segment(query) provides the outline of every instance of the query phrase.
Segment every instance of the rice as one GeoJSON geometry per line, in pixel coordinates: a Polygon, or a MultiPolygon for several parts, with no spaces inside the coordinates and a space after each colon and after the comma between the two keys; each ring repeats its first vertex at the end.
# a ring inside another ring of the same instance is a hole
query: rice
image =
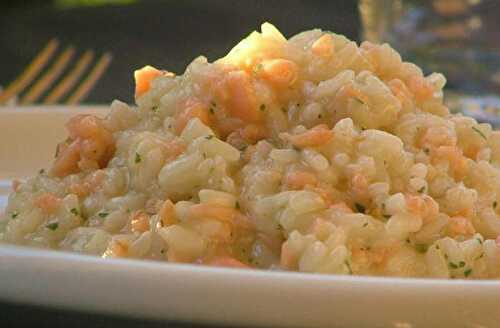
{"type": "Polygon", "coordinates": [[[135,72],[137,108],[115,100],[105,120],[84,115],[72,118],[67,125],[70,138],[58,145],[58,154],[50,170],[15,184],[0,225],[1,242],[71,251],[106,257],[121,257],[212,265],[338,274],[479,279],[500,278],[500,216],[500,132],[465,116],[450,114],[443,102],[444,75],[434,73],[426,77],[417,66],[403,61],[398,53],[387,44],[377,45],[365,41],[360,46],[340,35],[315,29],[287,39],[268,22],[233,48],[227,56],[212,63],[198,56],[181,76],[147,67],[135,72]]]}

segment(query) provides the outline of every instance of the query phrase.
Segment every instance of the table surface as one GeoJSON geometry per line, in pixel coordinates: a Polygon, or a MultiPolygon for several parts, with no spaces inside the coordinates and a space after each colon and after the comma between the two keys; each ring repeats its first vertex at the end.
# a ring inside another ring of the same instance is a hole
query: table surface
{"type": "MultiPolygon", "coordinates": [[[[354,40],[358,39],[359,23],[355,1],[349,0],[323,1],[316,0],[306,1],[299,0],[279,1],[272,0],[234,1],[221,0],[201,1],[188,0],[180,1],[133,1],[128,5],[68,7],[58,6],[54,3],[73,2],[77,1],[12,1],[0,1],[0,85],[6,85],[15,78],[38,52],[51,38],[56,37],[65,45],[74,44],[80,53],[86,49],[94,49],[98,54],[109,50],[113,55],[113,60],[107,72],[87,98],[86,103],[106,104],[115,99],[132,102],[133,88],[132,71],[147,64],[182,74],[186,65],[197,56],[202,54],[213,60],[223,55],[252,30],[258,29],[261,23],[267,21],[272,22],[288,37],[298,32],[316,27],[341,33],[354,40]]],[[[78,328],[89,327],[98,328],[115,327],[132,328],[167,327],[171,328],[210,327],[196,324],[151,321],[83,313],[0,302],[0,321],[2,327],[69,327],[78,328]]]]}

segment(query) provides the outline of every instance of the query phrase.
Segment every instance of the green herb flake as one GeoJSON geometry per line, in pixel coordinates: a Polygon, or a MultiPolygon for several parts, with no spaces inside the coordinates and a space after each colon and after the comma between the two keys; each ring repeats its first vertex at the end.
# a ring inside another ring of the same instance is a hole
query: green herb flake
{"type": "Polygon", "coordinates": [[[470,269],[466,269],[464,272],[464,276],[467,277],[471,275],[472,271],[472,269],[468,268],[470,269]]]}
{"type": "Polygon", "coordinates": [[[235,205],[236,209],[240,209],[240,205],[238,201],[237,200],[235,205]]]}
{"type": "Polygon", "coordinates": [[[357,97],[353,97],[353,101],[354,100],[359,103],[363,105],[365,104],[362,100],[357,97]]]}
{"type": "Polygon", "coordinates": [[[494,201],[492,205],[493,209],[496,209],[497,205],[497,201],[494,201]]]}
{"type": "Polygon", "coordinates": [[[263,67],[263,64],[261,63],[256,64],[253,68],[252,71],[254,75],[257,75],[263,67]]]}
{"type": "Polygon", "coordinates": [[[429,148],[425,148],[423,149],[424,153],[429,154],[430,150],[429,148]]]}
{"type": "Polygon", "coordinates": [[[318,114],[318,119],[321,119],[322,118],[322,114],[318,114]]]}
{"type": "Polygon", "coordinates": [[[80,215],[79,214],[78,210],[75,208],[73,208],[69,211],[76,216],[80,215]]]}
{"type": "Polygon", "coordinates": [[[466,263],[464,261],[460,261],[458,265],[461,269],[462,268],[464,267],[466,263]]]}
{"type": "Polygon", "coordinates": [[[135,162],[136,164],[141,162],[142,160],[142,159],[139,153],[136,152],[135,157],[135,162]]]}
{"type": "Polygon", "coordinates": [[[259,108],[261,112],[262,111],[265,111],[266,109],[266,105],[265,104],[261,104],[259,108]]]}
{"type": "Polygon", "coordinates": [[[406,243],[410,244],[410,242],[411,242],[409,238],[407,238],[406,241],[406,243]]]}
{"type": "Polygon", "coordinates": [[[41,175],[45,173],[45,169],[40,169],[39,171],[39,175],[40,173],[41,175]]]}
{"type": "Polygon", "coordinates": [[[344,261],[344,263],[347,267],[348,268],[348,272],[349,274],[353,274],[353,272],[350,264],[349,261],[345,260],[347,261],[344,261]]]}
{"type": "Polygon", "coordinates": [[[368,226],[368,222],[365,222],[363,225],[363,227],[367,227],[368,226]]]}
{"type": "Polygon", "coordinates": [[[58,158],[60,150],[60,145],[59,143],[56,147],[56,149],[54,157],[57,158],[58,158]]]}
{"type": "Polygon", "coordinates": [[[476,238],[476,239],[479,243],[480,244],[481,244],[482,246],[483,242],[480,238],[476,238]]]}
{"type": "Polygon", "coordinates": [[[215,109],[212,107],[210,107],[209,110],[211,114],[215,114],[215,109]]]}
{"type": "Polygon", "coordinates": [[[458,265],[452,262],[449,262],[449,267],[453,269],[457,269],[458,267],[458,265]]]}
{"type": "Polygon", "coordinates": [[[487,140],[486,136],[484,135],[482,131],[477,128],[473,126],[472,129],[473,130],[477,133],[485,140],[487,140]]]}
{"type": "Polygon", "coordinates": [[[160,251],[161,254],[164,254],[165,252],[166,251],[162,248],[160,251]]]}
{"type": "Polygon", "coordinates": [[[387,214],[383,215],[383,218],[387,220],[392,216],[390,215],[387,214]]]}
{"type": "Polygon", "coordinates": [[[362,204],[356,203],[354,205],[356,209],[359,213],[363,213],[364,214],[366,210],[364,206],[362,204]]]}
{"type": "Polygon", "coordinates": [[[44,226],[48,229],[54,231],[57,229],[58,229],[59,223],[57,222],[52,222],[54,223],[50,223],[44,226]]]}
{"type": "Polygon", "coordinates": [[[424,244],[416,244],[415,247],[416,251],[420,253],[426,253],[428,248],[428,246],[424,244]]]}
{"type": "Polygon", "coordinates": [[[206,136],[205,137],[206,140],[210,140],[215,137],[212,135],[208,135],[206,136]]]}
{"type": "Polygon", "coordinates": [[[425,186],[424,186],[418,190],[418,193],[423,193],[425,190],[425,186]]]}
{"type": "Polygon", "coordinates": [[[154,112],[156,112],[158,110],[158,106],[154,106],[150,109],[154,112]]]}
{"type": "Polygon", "coordinates": [[[14,219],[18,217],[19,213],[18,211],[15,211],[11,213],[11,218],[14,219]]]}
{"type": "Polygon", "coordinates": [[[101,218],[104,218],[108,216],[110,214],[106,212],[100,212],[99,214],[98,212],[98,216],[101,218]]]}

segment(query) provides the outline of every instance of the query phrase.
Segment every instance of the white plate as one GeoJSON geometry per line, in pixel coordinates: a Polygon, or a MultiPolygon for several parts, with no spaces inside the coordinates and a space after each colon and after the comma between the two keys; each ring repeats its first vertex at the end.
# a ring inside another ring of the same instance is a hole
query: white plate
{"type": "MultiPolygon", "coordinates": [[[[280,327],[393,327],[399,328],[420,327],[500,327],[500,282],[490,281],[433,280],[334,276],[248,270],[223,269],[135,260],[113,260],[66,253],[31,249],[2,245],[0,249],[0,300],[43,305],[55,307],[139,317],[210,323],[221,323],[251,327],[259,326],[280,327]]],[[[57,139],[64,138],[62,123],[70,114],[89,110],[38,109],[0,110],[0,170],[3,179],[35,172],[41,167],[47,167],[57,139]]],[[[94,109],[100,113],[104,109],[94,109]]]]}

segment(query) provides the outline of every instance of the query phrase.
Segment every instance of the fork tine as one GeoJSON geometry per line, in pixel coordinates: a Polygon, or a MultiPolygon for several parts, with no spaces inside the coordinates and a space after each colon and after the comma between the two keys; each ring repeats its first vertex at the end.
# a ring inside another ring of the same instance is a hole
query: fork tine
{"type": "Polygon", "coordinates": [[[35,57],[21,74],[12,82],[6,88],[3,93],[0,93],[0,104],[6,103],[9,100],[15,95],[23,90],[26,86],[32,82],[35,77],[39,72],[45,66],[52,56],[59,45],[59,41],[56,39],[51,39],[47,44],[35,57]]]}
{"type": "Polygon", "coordinates": [[[112,55],[107,52],[101,56],[96,64],[87,77],[79,86],[68,99],[65,103],[69,105],[74,105],[78,103],[85,98],[100,78],[105,71],[109,65],[112,59],[112,55]]]}
{"type": "Polygon", "coordinates": [[[71,70],[47,96],[42,103],[47,104],[54,104],[58,101],[75,85],[79,78],[88,66],[94,56],[94,52],[91,50],[87,50],[80,58],[75,65],[71,70]]]}
{"type": "Polygon", "coordinates": [[[73,55],[75,51],[74,47],[70,46],[63,51],[53,64],[48,70],[27,92],[21,99],[20,102],[22,105],[26,105],[31,104],[37,100],[44,91],[46,91],[63,71],[69,62],[73,55]]]}

